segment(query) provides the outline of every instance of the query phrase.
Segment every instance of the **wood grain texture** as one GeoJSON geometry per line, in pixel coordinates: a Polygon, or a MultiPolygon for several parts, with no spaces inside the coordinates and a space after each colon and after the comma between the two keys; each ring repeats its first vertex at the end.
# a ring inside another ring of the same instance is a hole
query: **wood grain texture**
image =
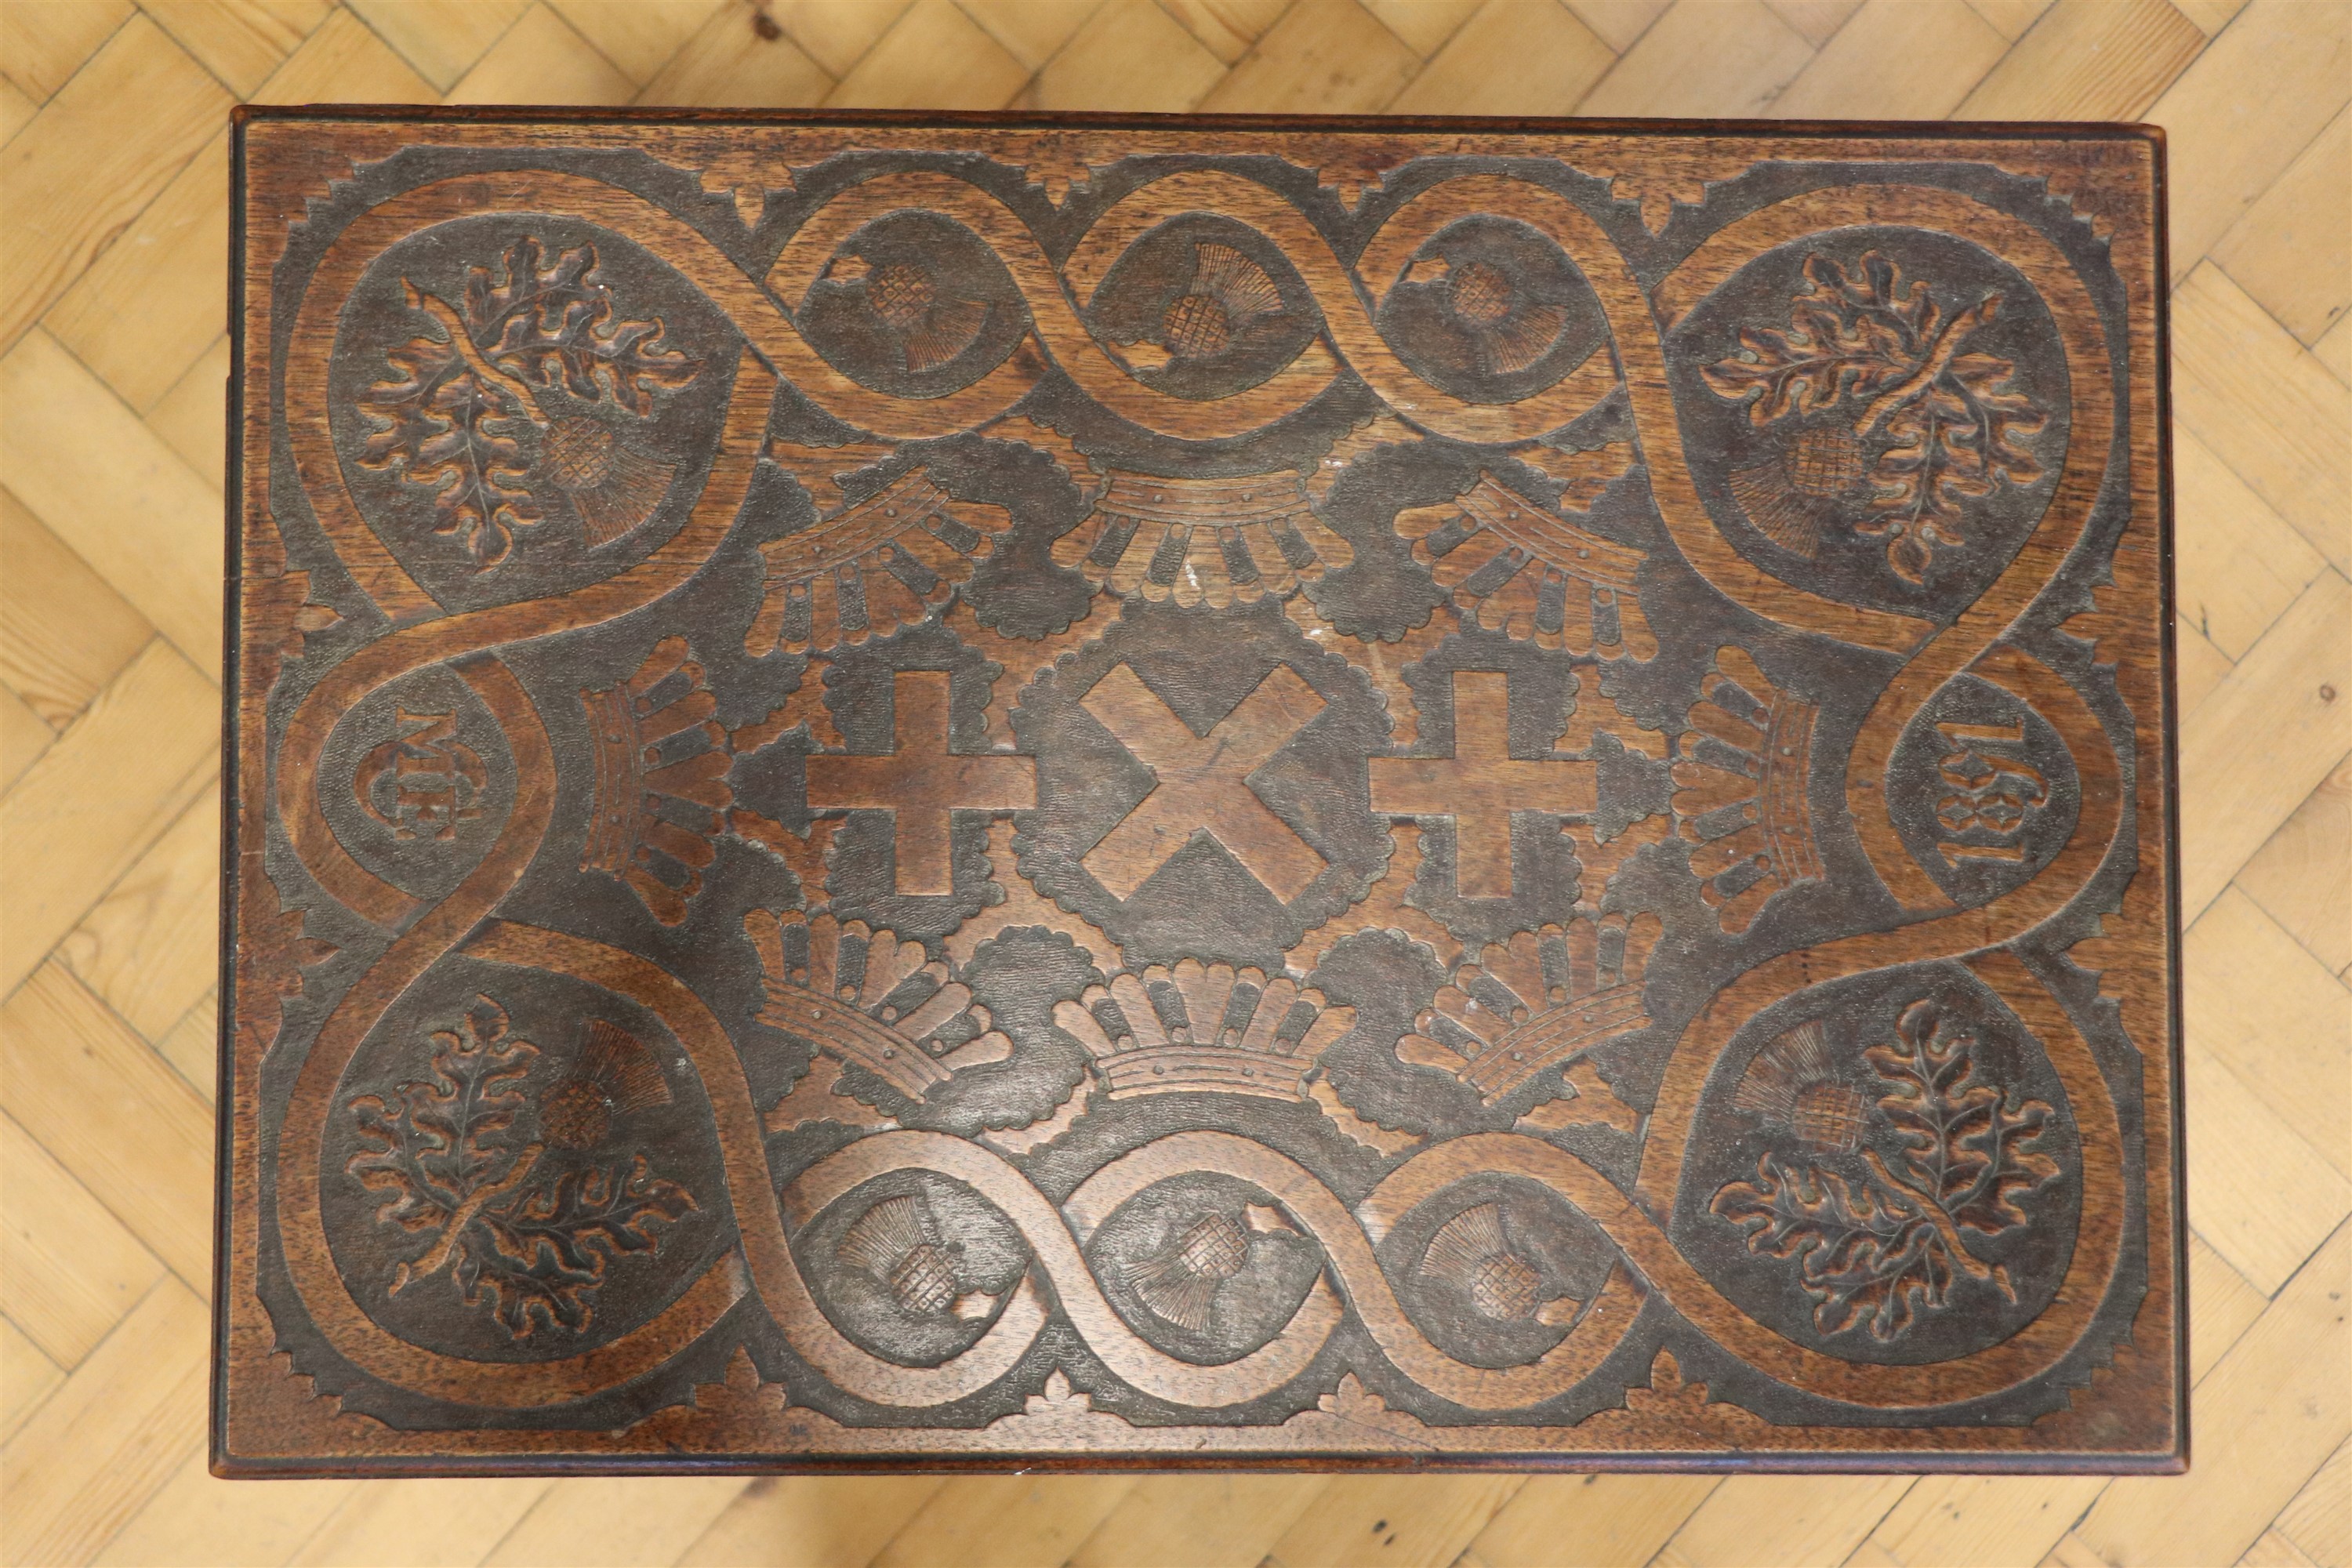
{"type": "MultiPolygon", "coordinates": [[[[814,103],[872,40],[848,36],[831,72],[810,58],[811,30],[871,9],[887,21],[904,8],[894,1],[876,6],[777,5],[772,11],[789,31],[761,41],[734,6],[708,8],[688,46],[665,61],[650,35],[634,46],[607,36],[582,13],[606,10],[622,16],[697,10],[696,5],[600,5],[567,0],[554,7],[633,79],[655,80],[648,101],[777,106],[814,103]]],[[[2252,208],[2311,138],[2282,133],[2281,126],[2326,126],[2341,107],[2343,88],[2319,55],[2276,47],[2267,33],[2231,37],[2239,25],[2293,10],[2317,19],[2332,15],[2326,5],[2250,8],[2240,0],[2187,0],[2176,8],[2231,58],[2258,62],[2251,76],[2232,66],[2227,73],[2255,82],[2250,113],[2210,113],[2210,89],[2181,96],[2152,111],[2174,133],[2174,152],[2202,166],[2244,170],[2239,210],[2252,208]]],[[[481,1560],[546,1482],[399,1481],[364,1483],[296,1555],[296,1561],[465,1563],[481,1560]],[[499,1501],[509,1488],[525,1500],[499,1501]]],[[[2343,798],[2324,784],[2247,865],[2240,885],[2331,971],[2352,963],[2335,933],[2352,929],[2351,876],[2303,873],[2308,866],[2336,867],[2350,839],[2332,828],[2343,798]]],[[[1558,1487],[1579,1501],[1549,1530],[1530,1534],[1521,1561],[1645,1561],[1712,1483],[1667,1478],[1538,1480],[1498,1517],[1489,1541],[1538,1488],[1558,1487]]],[[[0,6],[0,137],[13,139],[134,10],[121,0],[0,6]]],[[[293,51],[262,95],[282,101],[415,101],[434,89],[362,15],[337,6],[293,51]]],[[[782,1561],[795,1543],[840,1541],[839,1552],[809,1560],[862,1563],[873,1553],[872,1521],[920,1502],[883,1503],[899,1487],[930,1488],[932,1480],[798,1480],[772,1484],[809,1499],[792,1524],[715,1561],[782,1561]]],[[[186,1560],[222,1563],[278,1560],[261,1531],[239,1528],[241,1510],[274,1510],[250,1488],[198,1479],[189,1477],[155,1494],[140,1542],[172,1542],[186,1560]],[[206,1491],[227,1500],[207,1505],[206,1491]]],[[[1192,1521],[1217,1517],[1223,1479],[1204,1477],[1148,1480],[1169,1499],[1163,1512],[1144,1515],[1123,1504],[1082,1550],[1081,1561],[1156,1563],[1180,1560],[1192,1521]]],[[[2190,1239],[2193,1371],[2198,1373],[2272,1307],[2199,1239],[2190,1239]]],[[[223,365],[184,377],[185,396],[167,399],[146,417],[166,443],[216,485],[223,365]]],[[[1281,0],[1170,0],[1166,6],[1222,62],[1235,61],[1286,8],[1281,0]]],[[[0,1392],[6,1395],[0,1437],[59,1392],[65,1375],[8,1321],[0,1319],[0,1392]]],[[[1604,5],[1587,0],[1567,8],[1616,51],[1634,46],[1664,14],[1696,15],[1696,0],[1669,10],[1664,0],[1604,5]]],[[[2227,1496],[2246,1488],[2270,1499],[2268,1455],[2232,1458],[2199,1439],[2200,1481],[2168,1481],[2145,1489],[2155,1496],[2194,1484],[2201,1496],[2227,1496]]],[[[2144,91],[2128,72],[2100,88],[2105,55],[2078,51],[2033,66],[2057,94],[2144,91]]],[[[0,733],[10,780],[54,735],[11,689],[0,691],[0,733]]],[[[2193,632],[2182,637],[2182,733],[2193,736],[2200,725],[2193,697],[2228,672],[2229,660],[2193,632]]],[[[2232,472],[2270,463],[2282,429],[2259,402],[2231,443],[2210,448],[2232,472]]],[[[1772,9],[1814,47],[1832,36],[1851,4],[1811,7],[1783,3],[1772,9]]],[[[2042,0],[1976,0],[1976,9],[2008,37],[2021,38],[2047,8],[2042,0]]],[[[2255,593],[2240,595],[2226,583],[2233,552],[2210,548],[2199,571],[2221,601],[2258,605],[2275,591],[2260,574],[2255,593]]],[[[2352,330],[2338,321],[2305,361],[2342,382],[2352,382],[2352,330]]],[[[2234,512],[2183,504],[2179,519],[2184,549],[2234,528],[2234,512]]],[[[1694,28],[1680,46],[1682,71],[1701,78],[1738,51],[1711,48],[1708,31],[1694,28]]],[[[2273,253],[2252,241],[2231,251],[2249,294],[2269,304],[2275,291],[2257,283],[2273,253]]],[[[57,488],[66,510],[41,520],[61,540],[79,527],[71,483],[57,488]]],[[[17,870],[13,842],[4,900],[10,913],[37,886],[17,870]]],[[[1271,1509],[1286,1488],[1301,1500],[1323,1482],[1304,1477],[1265,1481],[1271,1509]]],[[[2339,181],[2321,196],[2273,205],[2315,214],[2347,199],[2339,181]]],[[[9,458],[12,488],[46,462],[37,452],[9,458]]],[[[2092,1563],[2092,1549],[2070,1536],[2050,1560],[2092,1563]]],[[[2280,251],[2277,275],[2304,286],[2315,275],[2280,251]]],[[[210,1052],[200,1025],[175,1025],[201,1058],[210,1052]]],[[[2252,742],[2266,755],[2286,755],[2275,733],[2257,731],[2252,742]]],[[[2327,1495],[2315,1479],[2294,1481],[2297,1502],[2327,1495]]],[[[2190,1142],[2191,1188],[2212,1144],[2190,1142]]],[[[190,303],[218,327],[218,295],[190,303]]],[[[62,645],[41,659],[72,664],[85,656],[62,645]]],[[[144,1363],[144,1378],[172,1376],[166,1358],[144,1363]]],[[[1988,79],[2011,82],[2022,68],[2006,60],[1988,79]]],[[[69,896],[94,902],[103,889],[69,883],[69,896]]],[[[2237,1010],[2259,1015],[2263,998],[2245,993],[2237,1010]]],[[[474,60],[459,50],[446,80],[454,81],[474,60]]],[[[1476,6],[1414,5],[1410,10],[1475,13],[1476,6]]],[[[383,6],[388,27],[400,31],[403,7],[383,6]]],[[[1660,75],[1673,75],[1675,51],[1657,53],[1660,75]]],[[[12,1474],[26,1460],[20,1449],[0,1458],[12,1474]]],[[[2262,1538],[2293,1543],[2284,1521],[2262,1538]]],[[[1251,1554],[1252,1562],[1284,1528],[1277,1522],[1251,1554]]],[[[1139,103],[1103,89],[1105,106],[1139,103]]],[[[2324,1542],[2296,1549],[2326,1562],[2324,1542]]],[[[143,1468],[137,1473],[161,1487],[165,1472],[143,1468]]],[[[2175,206],[2202,198],[2176,188],[2175,206]]],[[[1686,112],[1706,112],[1714,106],[1695,99],[1686,112]]],[[[2284,439],[2300,439],[2289,415],[2284,439]]],[[[2199,1401],[2200,1430],[2211,1405],[2199,1401]]],[[[703,1551],[718,1550],[715,1527],[703,1551]]],[[[2176,247],[2176,266],[2194,259],[2176,247]]]]}

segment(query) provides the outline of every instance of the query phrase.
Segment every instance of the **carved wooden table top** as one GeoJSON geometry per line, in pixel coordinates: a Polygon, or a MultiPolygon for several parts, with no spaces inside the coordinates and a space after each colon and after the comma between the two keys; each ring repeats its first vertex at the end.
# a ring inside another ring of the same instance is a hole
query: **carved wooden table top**
{"type": "Polygon", "coordinates": [[[1211,1463],[2176,1468],[2183,1446],[2158,145],[2133,130],[1091,122],[280,112],[241,122],[227,1064],[215,1451],[226,1472],[1211,1463]]]}

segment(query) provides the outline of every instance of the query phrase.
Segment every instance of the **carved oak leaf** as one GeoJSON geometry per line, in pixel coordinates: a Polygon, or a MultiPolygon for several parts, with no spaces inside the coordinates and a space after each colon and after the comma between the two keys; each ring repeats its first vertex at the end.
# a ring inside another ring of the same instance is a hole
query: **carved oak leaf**
{"type": "Polygon", "coordinates": [[[642,417],[651,415],[653,389],[680,387],[698,375],[701,363],[665,342],[666,330],[661,320],[616,320],[614,297],[598,277],[597,253],[592,245],[565,250],[546,263],[537,238],[524,237],[509,247],[498,271],[481,265],[468,268],[465,293],[465,323],[470,336],[495,365],[535,385],[561,388],[584,402],[611,401],[642,417]]]}
{"type": "Polygon", "coordinates": [[[2030,1222],[2014,1197],[2031,1193],[2059,1173],[2058,1162],[2035,1147],[2049,1123],[2051,1106],[2037,1100],[2021,1100],[1977,1078],[1973,1036],[1951,1027],[1935,1002],[1922,1000],[1907,1008],[1896,1025],[1901,1046],[1875,1045],[1864,1055],[1893,1090],[1879,1101],[1904,1148],[1891,1174],[1906,1193],[1922,1194],[1955,1224],[1991,1237],[2030,1222]]]}
{"type": "Polygon", "coordinates": [[[2026,444],[2047,425],[2044,414],[2012,384],[2014,363],[1989,353],[1962,352],[1972,335],[1997,320],[2002,297],[1992,293],[1947,317],[1921,281],[1906,284],[1897,265],[1873,250],[1850,273],[1835,259],[1816,253],[1803,263],[1808,286],[1790,301],[1789,330],[1742,327],[1740,353],[1701,369],[1708,387],[1729,401],[1746,401],[1751,423],[1760,427],[1795,416],[1842,416],[1847,424],[1808,428],[1801,437],[1825,453],[1841,449],[1858,470],[1863,444],[1885,438],[1867,477],[1869,498],[1855,531],[1885,540],[1888,563],[1906,581],[1922,582],[1939,548],[1963,544],[1964,504],[1990,494],[2000,481],[2026,486],[2042,478],[2042,468],[2026,444]]]}
{"type": "Polygon", "coordinates": [[[1867,1322],[1874,1338],[1892,1342],[1912,1324],[1915,1303],[1930,1308],[1945,1306],[1954,1270],[1930,1221],[1878,1199],[1868,1186],[1856,1187],[1837,1172],[1810,1165],[1788,1166],[1769,1152],[1759,1157],[1755,1183],[1729,1183],[1712,1199],[1713,1211],[1743,1228],[1751,1251],[1800,1263],[1800,1282],[1814,1302],[1814,1322],[1824,1333],[1867,1322]]]}
{"type": "Polygon", "coordinates": [[[465,1248],[455,1274],[467,1301],[487,1293],[498,1321],[516,1338],[527,1338],[541,1326],[583,1330],[593,1320],[589,1296],[604,1280],[609,1260],[624,1253],[651,1253],[658,1248],[658,1226],[677,1222],[698,1206],[682,1184],[653,1174],[641,1152],[625,1166],[580,1168],[562,1173],[553,1183],[526,1192],[511,1205],[486,1208],[481,1215],[492,1247],[465,1248]]]}
{"type": "Polygon", "coordinates": [[[362,1140],[373,1145],[347,1161],[346,1170],[377,1195],[378,1218],[412,1232],[441,1230],[469,1207],[478,1212],[478,1194],[499,1186],[537,1150],[520,1148],[508,1136],[526,1101],[520,1086],[538,1051],[534,1044],[510,1034],[506,1011],[488,996],[479,996],[454,1029],[435,1032],[429,1078],[399,1085],[397,1107],[376,1095],[362,1095],[351,1103],[362,1140]]]}
{"type": "Polygon", "coordinates": [[[496,565],[509,553],[514,531],[542,521],[541,508],[525,485],[529,465],[515,435],[530,425],[530,415],[507,389],[480,376],[454,342],[422,335],[385,352],[393,373],[361,395],[362,410],[379,426],[366,439],[360,460],[363,467],[395,471],[434,492],[435,533],[458,534],[478,567],[496,565]]]}
{"type": "Polygon", "coordinates": [[[1877,1105],[1892,1126],[1900,1151],[1891,1163],[1874,1147],[1862,1151],[1868,1175],[1859,1184],[1833,1168],[1782,1161],[1769,1150],[1759,1157],[1755,1183],[1730,1183],[1716,1194],[1711,1207],[1744,1230],[1750,1250],[1800,1263],[1800,1283],[1815,1303],[1815,1324],[1828,1333],[1866,1321],[1874,1337],[1891,1342],[1911,1325],[1916,1310],[1943,1307],[1959,1273],[1990,1282],[2013,1301],[2017,1295],[2004,1268],[1985,1263],[1971,1252],[1960,1232],[1996,1236],[2032,1221],[2016,1201],[2059,1174],[2059,1163],[2036,1147],[2053,1112],[2044,1102],[2017,1098],[1976,1076],[1974,1036],[1952,1024],[1931,998],[1908,1006],[1896,1024],[1900,1045],[1874,1045],[1864,1053],[1888,1089],[1877,1105]]]}

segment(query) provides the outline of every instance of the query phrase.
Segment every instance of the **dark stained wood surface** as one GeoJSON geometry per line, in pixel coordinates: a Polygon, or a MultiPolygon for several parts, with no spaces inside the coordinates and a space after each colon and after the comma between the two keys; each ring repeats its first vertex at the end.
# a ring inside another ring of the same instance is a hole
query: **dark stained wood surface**
{"type": "Polygon", "coordinates": [[[2158,395],[2160,149],[2137,132],[1817,128],[817,121],[283,113],[243,122],[227,1125],[215,1462],[229,1474],[566,1466],[1739,1464],[2168,1468],[2182,1454],[2166,567],[2158,395]]]}

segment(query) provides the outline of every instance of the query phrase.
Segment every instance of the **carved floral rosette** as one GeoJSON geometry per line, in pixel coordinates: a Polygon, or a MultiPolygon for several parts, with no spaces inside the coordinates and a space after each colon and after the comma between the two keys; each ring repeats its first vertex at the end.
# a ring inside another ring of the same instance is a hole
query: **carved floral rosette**
{"type": "Polygon", "coordinates": [[[614,153],[524,124],[448,124],[425,147],[391,127],[280,118],[245,128],[246,321],[248,358],[237,812],[222,1462],[520,1463],[581,1457],[1418,1455],[1422,1463],[1748,1449],[2165,1463],[2177,1448],[2168,1073],[2155,947],[2086,960],[2103,914],[2157,929],[2141,834],[2162,820],[2161,770],[2116,743],[2154,702],[2146,345],[2122,325],[2152,266],[2145,215],[2094,233],[2053,191],[2141,189],[2143,143],[2119,138],[2045,171],[2015,144],[1917,142],[1874,184],[1851,173],[1874,143],[1761,142],[1709,184],[1648,174],[1640,139],[1534,137],[985,130],[951,160],[912,128],[737,127],[722,170],[707,136],[647,122],[614,153]]]}

